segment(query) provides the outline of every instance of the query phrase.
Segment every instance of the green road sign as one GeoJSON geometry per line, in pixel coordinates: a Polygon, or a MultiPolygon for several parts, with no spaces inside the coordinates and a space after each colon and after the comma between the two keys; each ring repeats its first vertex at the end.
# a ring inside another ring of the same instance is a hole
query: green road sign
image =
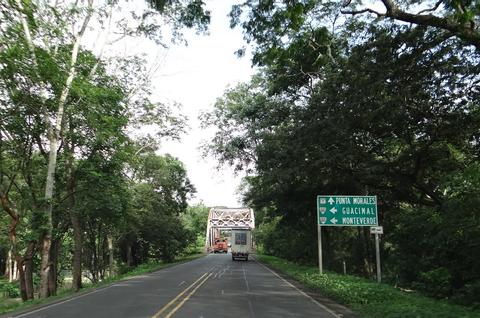
{"type": "Polygon", "coordinates": [[[322,226],[378,226],[377,205],[377,196],[347,196],[325,195],[317,195],[317,206],[318,224],[322,226]]]}

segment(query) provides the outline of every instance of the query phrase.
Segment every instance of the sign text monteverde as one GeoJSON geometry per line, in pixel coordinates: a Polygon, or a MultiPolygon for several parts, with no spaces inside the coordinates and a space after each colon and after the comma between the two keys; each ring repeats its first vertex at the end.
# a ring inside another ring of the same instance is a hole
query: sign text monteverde
{"type": "Polygon", "coordinates": [[[346,196],[324,195],[317,195],[317,206],[318,224],[322,226],[378,226],[377,207],[377,196],[346,196]]]}

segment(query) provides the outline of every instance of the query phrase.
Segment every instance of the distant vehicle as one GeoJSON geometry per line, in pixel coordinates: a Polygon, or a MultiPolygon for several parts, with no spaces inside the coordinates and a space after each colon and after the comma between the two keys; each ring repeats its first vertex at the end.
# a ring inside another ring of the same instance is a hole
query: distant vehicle
{"type": "Polygon", "coordinates": [[[251,231],[246,229],[244,230],[232,230],[232,240],[231,245],[232,261],[237,260],[235,259],[241,258],[248,262],[248,257],[251,251],[252,242],[251,231]]]}
{"type": "Polygon", "coordinates": [[[228,249],[227,240],[225,239],[215,239],[213,248],[213,252],[216,253],[228,253],[228,249]]]}

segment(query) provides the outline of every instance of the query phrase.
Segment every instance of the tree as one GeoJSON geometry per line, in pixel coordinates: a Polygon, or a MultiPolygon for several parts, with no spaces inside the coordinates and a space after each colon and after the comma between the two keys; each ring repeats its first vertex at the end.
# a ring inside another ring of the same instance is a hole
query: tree
{"type": "MultiPolygon", "coordinates": [[[[431,27],[448,38],[453,36],[463,41],[467,47],[471,45],[478,49],[480,45],[480,30],[478,26],[480,11],[475,1],[449,0],[422,0],[406,1],[384,0],[372,1],[365,5],[363,1],[353,0],[344,0],[320,1],[316,0],[296,1],[259,1],[249,0],[242,4],[233,6],[231,12],[232,26],[242,25],[246,38],[250,41],[254,40],[258,44],[257,52],[273,51],[285,42],[285,36],[291,37],[297,32],[316,29],[320,26],[331,28],[331,32],[335,32],[337,26],[342,24],[340,16],[347,17],[346,24],[358,21],[352,17],[359,16],[363,18],[362,22],[356,26],[365,26],[366,22],[372,25],[378,25],[385,21],[392,20],[402,23],[409,23],[424,27],[431,27]],[[368,19],[373,15],[375,19],[368,19]]],[[[319,44],[312,41],[312,45],[319,44]]]]}
{"type": "Polygon", "coordinates": [[[171,260],[194,239],[180,221],[180,215],[187,210],[187,198],[195,191],[186,176],[186,172],[182,163],[169,155],[159,156],[149,151],[145,151],[139,154],[138,159],[133,164],[133,175],[132,200],[129,208],[121,243],[124,248],[123,254],[128,267],[152,259],[162,259],[167,261],[171,260]]]}
{"type": "Polygon", "coordinates": [[[182,216],[182,222],[187,230],[193,234],[193,241],[190,245],[190,250],[186,251],[192,253],[197,253],[203,251],[205,244],[205,237],[207,229],[207,223],[209,211],[209,208],[207,207],[202,202],[195,205],[188,207],[186,211],[182,216]]]}
{"type": "MultiPolygon", "coordinates": [[[[462,210],[450,189],[451,177],[462,175],[464,170],[478,164],[478,70],[477,55],[454,39],[445,40],[441,35],[428,29],[390,25],[383,27],[373,26],[367,30],[353,29],[352,38],[364,37],[359,43],[332,39],[332,57],[316,66],[310,65],[315,80],[309,94],[299,98],[290,93],[309,84],[298,70],[297,56],[313,56],[311,51],[318,52],[316,46],[298,45],[297,37],[286,39],[272,56],[266,55],[263,71],[267,74],[292,74],[281,78],[268,76],[245,91],[243,84],[223,95],[207,123],[221,123],[209,146],[219,158],[229,158],[229,164],[242,160],[246,148],[254,159],[244,192],[244,201],[259,211],[258,238],[267,251],[287,258],[305,262],[315,262],[316,248],[302,243],[315,239],[315,196],[320,193],[357,194],[376,193],[380,199],[380,220],[387,232],[385,247],[387,274],[399,278],[401,284],[420,288],[439,297],[458,295],[468,286],[474,286],[479,277],[470,273],[479,265],[469,256],[466,267],[462,244],[469,247],[472,242],[465,236],[458,237],[448,230],[451,225],[447,220],[455,215],[456,220],[471,220],[473,208],[462,210]],[[421,218],[431,220],[428,226],[413,221],[412,213],[421,218]],[[281,109],[288,109],[288,116],[275,117],[271,114],[283,113],[281,109]],[[292,48],[295,53],[290,65],[287,60],[292,48]],[[421,250],[425,261],[417,262],[421,250]],[[438,280],[444,272],[448,273],[444,281],[438,280]],[[275,91],[267,90],[273,86],[280,88],[275,91]],[[448,242],[449,249],[439,242],[448,242]],[[279,120],[271,126],[272,118],[279,120]]],[[[341,270],[341,261],[345,259],[353,271],[367,276],[372,275],[373,247],[367,231],[360,229],[322,230],[326,237],[329,268],[341,270]]],[[[465,193],[472,191],[477,186],[470,183],[465,193]]]]}
{"type": "MultiPolygon", "coordinates": [[[[155,124],[159,126],[158,137],[177,136],[183,131],[183,119],[173,116],[167,105],[152,102],[149,98],[149,87],[144,85],[148,77],[140,76],[142,60],[132,58],[118,59],[119,73],[112,75],[103,58],[105,44],[96,57],[82,48],[82,39],[91,24],[99,25],[101,30],[110,30],[110,21],[115,20],[115,27],[123,31],[121,37],[142,35],[157,40],[160,35],[159,17],[172,25],[174,40],[180,38],[182,27],[195,28],[204,32],[209,20],[209,13],[203,10],[203,3],[199,1],[152,2],[158,11],[147,9],[142,16],[132,13],[132,24],[111,19],[115,8],[121,8],[121,3],[57,3],[43,2],[33,3],[16,0],[0,4],[2,55],[0,86],[1,115],[0,138],[2,143],[1,156],[9,162],[0,168],[2,207],[12,219],[12,245],[17,246],[15,232],[22,219],[27,221],[22,230],[26,232],[33,247],[39,248],[41,257],[40,280],[40,296],[45,297],[56,292],[57,267],[62,237],[68,234],[69,227],[73,226],[74,263],[74,289],[80,289],[82,232],[77,199],[79,179],[78,169],[85,162],[93,162],[92,172],[99,173],[104,169],[98,159],[110,160],[123,151],[127,140],[124,130],[128,124],[155,124]],[[139,68],[127,75],[129,64],[139,68]],[[42,172],[46,175],[43,179],[38,176],[42,172]],[[21,172],[23,180],[18,181],[21,172]]],[[[25,245],[19,243],[18,253],[19,261],[31,261],[37,249],[33,248],[27,250],[29,256],[24,259],[20,256],[25,245]]],[[[127,159],[123,157],[115,167],[117,173],[122,170],[127,159]]],[[[26,277],[26,285],[32,284],[32,277],[26,277]]],[[[34,290],[27,286],[25,290],[34,290]]]]}
{"type": "Polygon", "coordinates": [[[257,159],[255,152],[262,140],[275,131],[277,126],[289,118],[291,112],[290,105],[281,99],[269,98],[263,93],[265,89],[262,77],[258,76],[247,84],[240,84],[236,87],[225,92],[224,96],[216,100],[214,112],[204,113],[200,116],[204,127],[212,126],[218,128],[212,141],[203,145],[204,155],[211,154],[217,158],[221,164],[227,164],[235,166],[236,170],[244,170],[249,171],[255,167],[257,159]]]}
{"type": "Polygon", "coordinates": [[[186,212],[183,216],[187,227],[193,231],[196,235],[196,236],[204,238],[206,233],[209,208],[202,203],[194,205],[188,207],[186,212]]]}
{"type": "MultiPolygon", "coordinates": [[[[466,43],[480,49],[480,30],[477,25],[479,20],[480,13],[480,9],[474,1],[449,0],[431,1],[412,1],[405,5],[393,0],[383,0],[379,1],[383,6],[386,12],[382,13],[370,8],[347,10],[342,10],[342,13],[352,15],[367,13],[371,13],[380,18],[383,17],[427,27],[433,27],[439,30],[444,31],[449,35],[458,37],[466,43]],[[417,12],[413,11],[417,8],[417,12]]],[[[356,4],[351,1],[344,1],[343,7],[347,7],[356,4]]]]}

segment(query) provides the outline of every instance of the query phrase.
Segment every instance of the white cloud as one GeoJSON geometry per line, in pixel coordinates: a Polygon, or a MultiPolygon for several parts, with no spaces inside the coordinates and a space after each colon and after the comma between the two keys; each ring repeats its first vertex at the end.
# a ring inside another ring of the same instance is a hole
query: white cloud
{"type": "MultiPolygon", "coordinates": [[[[212,110],[216,99],[221,96],[226,88],[240,82],[248,81],[254,72],[248,55],[240,59],[233,53],[245,45],[241,31],[230,29],[228,14],[232,5],[239,1],[229,0],[206,0],[207,9],[211,11],[212,17],[208,35],[199,35],[192,31],[185,31],[185,37],[189,45],[172,45],[167,49],[143,38],[125,38],[107,47],[104,51],[104,57],[119,56],[145,55],[151,69],[155,70],[152,80],[154,101],[180,102],[183,106],[182,111],[189,119],[190,131],[179,142],[163,141],[159,153],[169,153],[184,162],[190,180],[198,190],[194,202],[202,201],[209,206],[241,206],[235,193],[240,183],[240,177],[234,175],[233,170],[227,167],[218,171],[215,168],[217,164],[213,158],[203,159],[198,148],[201,142],[208,137],[208,133],[201,130],[198,116],[201,110],[212,110]]],[[[110,41],[116,37],[108,28],[102,29],[97,25],[90,29],[84,41],[86,46],[99,53],[106,38],[110,41]]],[[[125,8],[122,12],[142,9],[138,3],[130,3],[133,7],[125,8]]],[[[126,13],[114,13],[116,19],[122,19],[126,13]]],[[[168,27],[163,31],[168,33],[168,27]]]]}
{"type": "Polygon", "coordinates": [[[202,159],[198,147],[203,139],[208,138],[208,133],[200,129],[200,124],[197,118],[200,111],[213,109],[216,98],[221,96],[227,87],[243,81],[248,81],[254,71],[250,67],[250,58],[246,57],[239,59],[233,53],[244,45],[241,30],[230,30],[229,25],[229,19],[227,15],[233,2],[222,0],[207,1],[208,8],[212,11],[212,19],[209,36],[202,36],[196,35],[192,32],[186,35],[188,47],[171,47],[161,69],[154,78],[156,90],[155,94],[161,99],[168,99],[177,101],[183,104],[184,113],[190,118],[191,131],[178,142],[167,142],[162,145],[161,151],[170,153],[185,163],[190,179],[197,189],[196,201],[202,200],[209,206],[219,205],[224,206],[241,206],[235,193],[240,183],[240,176],[235,176],[232,169],[224,168],[219,171],[215,170],[216,163],[213,158],[202,159]]]}

